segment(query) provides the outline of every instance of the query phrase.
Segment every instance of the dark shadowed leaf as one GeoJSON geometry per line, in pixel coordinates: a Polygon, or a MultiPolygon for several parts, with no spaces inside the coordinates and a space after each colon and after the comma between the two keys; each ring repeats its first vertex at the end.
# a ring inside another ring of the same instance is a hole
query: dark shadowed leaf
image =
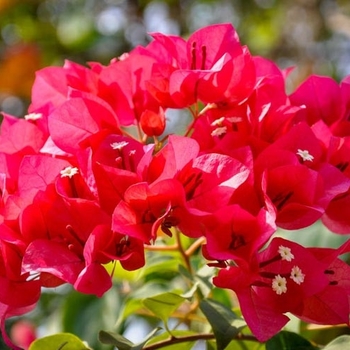
{"type": "Polygon", "coordinates": [[[286,331],[282,331],[276,335],[266,342],[266,350],[273,350],[277,349],[282,350],[315,350],[315,347],[306,339],[295,333],[286,331]]]}
{"type": "Polygon", "coordinates": [[[141,350],[148,341],[154,336],[156,332],[162,328],[158,327],[157,327],[145,337],[143,341],[137,344],[135,344],[130,341],[124,337],[122,335],[111,332],[101,331],[99,333],[99,339],[102,343],[116,346],[118,350],[141,350]]]}
{"type": "Polygon", "coordinates": [[[231,342],[246,325],[246,323],[240,318],[231,310],[225,306],[213,300],[206,299],[201,301],[200,308],[208,320],[212,327],[217,343],[217,349],[225,349],[227,345],[231,342]]]}

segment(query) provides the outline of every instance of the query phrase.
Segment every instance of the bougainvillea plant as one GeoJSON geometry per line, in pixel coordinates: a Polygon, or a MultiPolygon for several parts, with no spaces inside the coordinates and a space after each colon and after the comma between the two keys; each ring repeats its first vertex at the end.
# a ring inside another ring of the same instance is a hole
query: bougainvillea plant
{"type": "MultiPolygon", "coordinates": [[[[293,340],[288,332],[282,331],[291,318],[311,324],[349,326],[350,303],[350,269],[343,257],[350,249],[350,240],[337,247],[307,247],[279,235],[280,229],[298,231],[319,222],[336,236],[350,234],[350,76],[339,84],[329,77],[311,76],[291,93],[286,94],[286,79],[292,69],[282,70],[269,60],[251,55],[248,48],[241,44],[234,28],[229,23],[203,27],[186,39],[152,32],[152,42],[114,59],[106,66],[93,62],[87,67],[68,61],[61,67],[47,67],[37,72],[28,113],[21,119],[4,113],[0,137],[0,314],[2,337],[11,348],[18,349],[5,331],[5,321],[10,317],[23,315],[34,309],[43,290],[69,284],[78,292],[102,297],[114,284],[116,270],[141,270],[156,254],[178,254],[177,285],[170,276],[169,290],[145,296],[134,310],[135,314],[142,309],[162,321],[141,343],[135,344],[116,332],[100,331],[100,341],[123,349],[154,349],[182,343],[189,349],[196,340],[206,340],[208,348],[225,349],[233,341],[265,343],[267,349],[283,349],[274,343],[283,336],[295,342],[307,342],[305,349],[318,348],[301,337],[293,340]],[[197,274],[205,267],[206,276],[197,274]],[[176,328],[181,324],[187,326],[186,330],[176,328]],[[169,319],[178,319],[174,327],[169,319]]],[[[71,334],[61,334],[37,340],[29,347],[34,350],[50,345],[52,349],[87,347],[71,334]]]]}

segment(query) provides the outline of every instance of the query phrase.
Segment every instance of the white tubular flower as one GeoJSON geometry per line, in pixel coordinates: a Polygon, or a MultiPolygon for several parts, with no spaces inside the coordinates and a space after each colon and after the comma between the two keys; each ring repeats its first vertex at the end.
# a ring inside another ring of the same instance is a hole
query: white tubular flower
{"type": "Polygon", "coordinates": [[[294,266],[291,271],[291,273],[290,277],[293,281],[299,285],[304,282],[305,274],[303,274],[301,269],[297,266],[294,266]]]}
{"type": "Polygon", "coordinates": [[[111,144],[110,144],[113,149],[117,149],[120,150],[124,147],[129,144],[127,141],[123,141],[119,142],[115,142],[111,144]]]}
{"type": "Polygon", "coordinates": [[[308,150],[304,150],[298,149],[297,151],[297,155],[299,155],[302,159],[304,161],[313,161],[314,157],[310,154],[308,150]]]}
{"type": "Polygon", "coordinates": [[[40,113],[30,113],[24,116],[25,121],[26,120],[32,120],[34,121],[39,119],[43,117],[44,116],[40,113]]]}
{"type": "Polygon", "coordinates": [[[278,252],[283,260],[285,260],[289,262],[294,259],[294,255],[292,253],[290,248],[286,247],[281,245],[282,246],[279,246],[278,252]]]}
{"type": "Polygon", "coordinates": [[[276,293],[276,294],[280,295],[287,292],[287,279],[279,275],[276,275],[272,282],[272,288],[276,293]]]}
{"type": "Polygon", "coordinates": [[[60,170],[61,178],[66,177],[72,178],[73,176],[79,172],[78,168],[69,166],[67,167],[61,171],[60,170]]]}
{"type": "Polygon", "coordinates": [[[227,127],[225,126],[221,127],[219,127],[214,130],[211,132],[211,136],[220,136],[226,133],[227,131],[227,127]]]}

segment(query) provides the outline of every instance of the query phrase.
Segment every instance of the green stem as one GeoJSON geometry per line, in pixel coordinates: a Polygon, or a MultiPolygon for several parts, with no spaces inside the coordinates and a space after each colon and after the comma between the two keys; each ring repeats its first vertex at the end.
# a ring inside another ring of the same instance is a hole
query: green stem
{"type": "Polygon", "coordinates": [[[182,245],[181,238],[181,233],[178,231],[180,230],[175,229],[175,236],[178,247],[178,250],[183,258],[185,265],[192,276],[193,273],[189,257],[184,249],[182,245]]]}
{"type": "Polygon", "coordinates": [[[202,245],[206,242],[206,241],[205,237],[200,237],[186,250],[185,254],[189,257],[194,254],[195,251],[202,245]]]}

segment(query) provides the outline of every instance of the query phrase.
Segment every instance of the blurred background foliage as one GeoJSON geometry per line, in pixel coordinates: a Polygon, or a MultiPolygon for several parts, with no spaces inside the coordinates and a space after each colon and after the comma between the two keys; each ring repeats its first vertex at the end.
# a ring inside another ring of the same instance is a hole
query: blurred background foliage
{"type": "MultiPolygon", "coordinates": [[[[181,0],[155,1],[142,0],[0,0],[0,110],[18,116],[23,116],[30,99],[31,88],[36,70],[49,65],[61,66],[66,58],[82,64],[89,61],[97,61],[107,64],[112,58],[120,55],[138,45],[146,45],[150,39],[147,32],[160,32],[185,36],[205,25],[230,21],[236,28],[243,44],[247,44],[253,54],[273,59],[281,68],[296,66],[292,74],[291,89],[312,73],[332,76],[339,81],[350,72],[350,0],[208,0],[197,1],[181,0]]],[[[167,265],[163,260],[152,262],[142,277],[134,275],[122,276],[115,282],[116,286],[101,299],[77,294],[67,286],[51,291],[44,292],[37,309],[27,317],[38,327],[38,335],[63,331],[73,332],[87,341],[96,349],[107,349],[97,343],[97,334],[100,329],[110,330],[116,322],[125,335],[140,336],[140,332],[148,332],[149,322],[133,318],[131,323],[121,321],[120,316],[125,310],[125,303],[134,297],[130,293],[131,288],[142,297],[174,287],[179,283],[176,279],[178,262],[177,257],[166,257],[167,265]],[[158,282],[147,285],[147,291],[142,284],[151,280],[158,282]],[[128,328],[132,322],[133,328],[128,328]]],[[[316,245],[320,238],[318,229],[317,238],[311,236],[309,245],[316,245]]],[[[131,314],[135,305],[129,304],[131,314]]],[[[339,242],[335,242],[332,235],[333,245],[338,246],[339,242]]],[[[7,324],[10,329],[15,320],[7,324]]]]}
{"type": "Polygon", "coordinates": [[[136,46],[148,44],[150,38],[146,33],[155,31],[185,36],[205,25],[222,22],[231,22],[237,29],[242,42],[248,45],[252,53],[270,58],[277,62],[280,67],[297,66],[293,76],[293,87],[311,73],[330,75],[339,80],[350,72],[350,2],[346,0],[199,0],[169,0],[165,1],[133,0],[0,0],[0,110],[19,116],[24,114],[30,97],[30,93],[35,71],[42,67],[50,65],[62,65],[65,58],[81,63],[89,61],[97,61],[107,64],[111,58],[118,56],[136,46]]]}

